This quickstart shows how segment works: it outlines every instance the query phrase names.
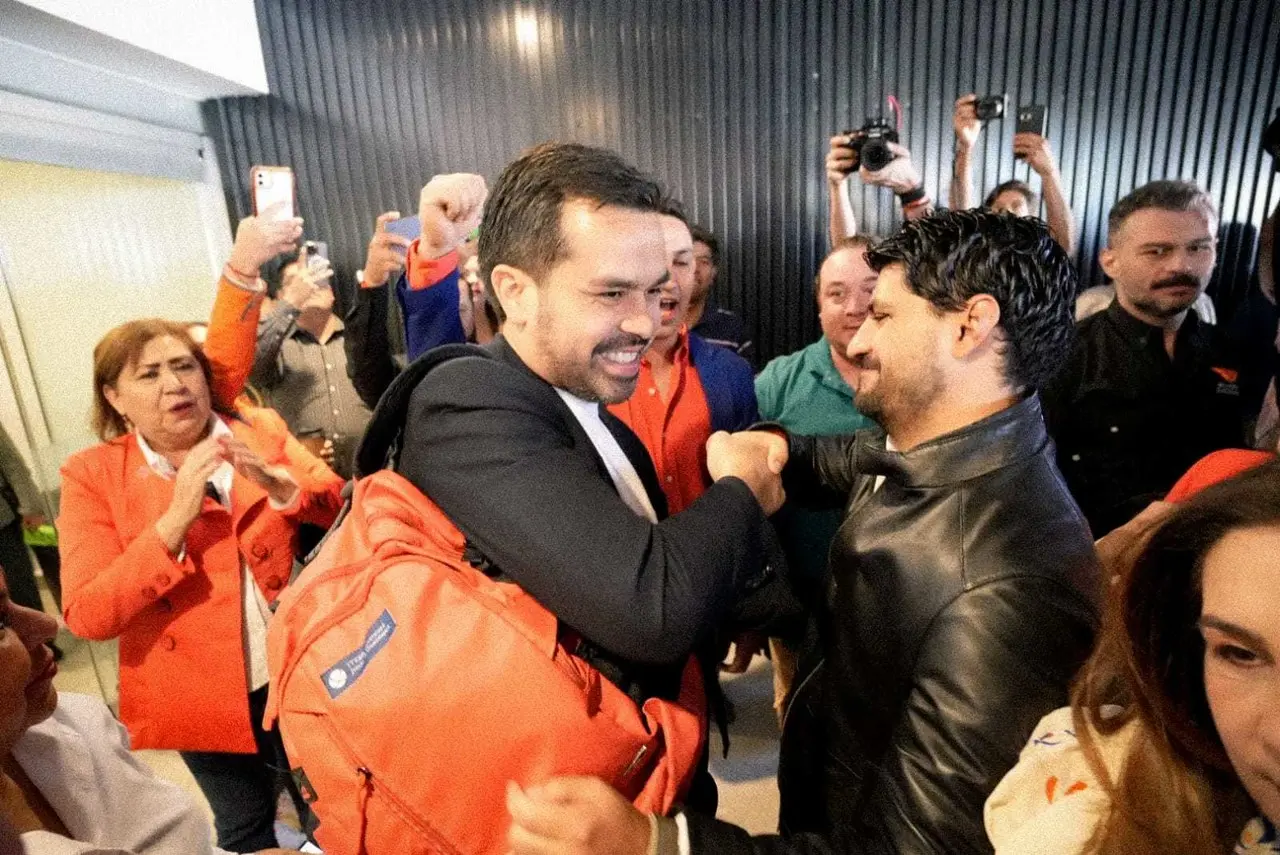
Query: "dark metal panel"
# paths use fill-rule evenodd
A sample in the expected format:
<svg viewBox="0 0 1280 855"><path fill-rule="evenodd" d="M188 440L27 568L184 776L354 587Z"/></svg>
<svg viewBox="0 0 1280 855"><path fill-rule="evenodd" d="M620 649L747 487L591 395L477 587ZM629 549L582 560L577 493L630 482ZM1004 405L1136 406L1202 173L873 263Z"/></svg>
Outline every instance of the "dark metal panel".
<svg viewBox="0 0 1280 855"><path fill-rule="evenodd" d="M1243 296L1241 276L1256 255L1256 231L1280 192L1257 136L1280 102L1277 78L1280 12L1273 0L1141 0L1016 2L1009 0L371 0L258 0L258 18L273 96L215 101L205 109L234 217L249 212L247 172L254 163L288 163L298 174L300 207L310 237L327 240L345 282L360 264L375 215L388 208L412 213L420 186L434 173L470 169L492 177L525 147L551 138L612 146L662 180L695 220L720 235L725 249L720 299L746 315L763 357L793 350L817 334L810 284L826 249L827 190L822 164L829 136L885 112L885 96L894 93L905 107L903 138L915 154L929 193L946 205L952 164L951 104L963 92L1008 93L1011 113L1021 103L1047 104L1049 133L1079 225L1078 257L1085 286L1102 280L1095 258L1106 239L1106 212L1120 195L1154 177L1192 177L1212 191L1227 224L1215 297L1226 311ZM1011 157L1012 118L985 130L974 159L974 189L980 200L998 181L1031 173ZM852 197L861 230L886 235L900 220L892 194L853 181Z"/></svg>

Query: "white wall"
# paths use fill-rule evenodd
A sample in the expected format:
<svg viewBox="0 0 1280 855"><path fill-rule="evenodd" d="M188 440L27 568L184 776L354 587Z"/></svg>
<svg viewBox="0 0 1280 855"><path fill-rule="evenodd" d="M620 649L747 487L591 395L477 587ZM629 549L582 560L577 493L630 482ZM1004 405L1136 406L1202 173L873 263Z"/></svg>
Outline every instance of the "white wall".
<svg viewBox="0 0 1280 855"><path fill-rule="evenodd" d="M23 4L261 93L267 93L267 80L253 0L19 0Z"/></svg>
<svg viewBox="0 0 1280 855"><path fill-rule="evenodd" d="M225 204L216 182L189 182L0 160L0 344L9 356L0 385L13 384L13 398L0 387L0 402L8 406L16 396L30 435L33 469L47 491L57 483L57 471L66 456L97 441L90 431L92 348L106 331L126 320L154 315L182 321L208 318L219 268L231 249Z"/></svg>

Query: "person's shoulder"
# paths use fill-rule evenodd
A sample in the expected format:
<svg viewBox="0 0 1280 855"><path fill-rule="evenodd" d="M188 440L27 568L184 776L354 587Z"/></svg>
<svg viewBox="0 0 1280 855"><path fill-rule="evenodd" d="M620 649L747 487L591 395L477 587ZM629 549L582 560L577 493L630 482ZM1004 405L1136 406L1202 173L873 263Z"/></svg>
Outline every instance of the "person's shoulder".
<svg viewBox="0 0 1280 855"><path fill-rule="evenodd" d="M501 351L485 353L478 348L470 348L476 352L451 358L436 365L418 382L411 395L412 407L455 409L513 405L520 401L549 401L555 398L554 388L523 366L506 357Z"/></svg>
<svg viewBox="0 0 1280 855"><path fill-rule="evenodd" d="M695 362L714 367L717 370L732 374L744 374L749 377L752 375L751 365L746 359L734 351L725 347L716 345L706 340L703 336L690 332L689 336L690 352Z"/></svg>
<svg viewBox="0 0 1280 855"><path fill-rule="evenodd" d="M779 382L792 377L805 370L813 352L814 348L822 344L821 340L811 344L797 351L776 357L768 362L765 367L760 373L760 378L766 378L770 382Z"/></svg>
<svg viewBox="0 0 1280 855"><path fill-rule="evenodd" d="M97 471L122 463L128 452L129 444L133 442L132 434L124 434L109 440L103 441L69 455L64 461L61 468L62 473L72 472L80 470Z"/></svg>
<svg viewBox="0 0 1280 855"><path fill-rule="evenodd" d="M1090 838L1110 807L1110 796L1098 780L1079 739L1071 708L1057 709L1043 718L1032 732L1016 764L1004 777L988 799L984 808L984 823L988 836L996 851L1013 855L1051 851L1068 855L1086 852ZM1131 725L1111 735L1092 737L1109 775L1121 765L1133 735Z"/></svg>
<svg viewBox="0 0 1280 855"><path fill-rule="evenodd" d="M107 742L118 742L120 737L120 728L117 721L101 698L92 695L69 692L59 692L57 706L52 717L53 722L92 739L97 739Z"/></svg>

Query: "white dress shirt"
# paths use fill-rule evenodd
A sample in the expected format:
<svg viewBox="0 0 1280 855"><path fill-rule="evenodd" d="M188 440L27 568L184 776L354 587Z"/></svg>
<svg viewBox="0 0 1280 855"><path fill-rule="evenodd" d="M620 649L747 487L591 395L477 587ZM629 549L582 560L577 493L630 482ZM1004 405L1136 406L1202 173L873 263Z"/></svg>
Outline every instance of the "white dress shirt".
<svg viewBox="0 0 1280 855"><path fill-rule="evenodd" d="M242 554L241 558L242 590L242 638L249 691L255 691L270 682L267 659L267 626L270 614L269 605L251 574ZM231 494L234 470L229 462L223 462L207 480L216 492L222 505L231 512ZM152 450L140 433L135 433L135 438L150 468L158 475L172 480L176 475L176 470L166 458ZM210 437L233 437L232 432L221 418L213 415ZM278 510L283 509L272 501L271 506Z"/></svg>
<svg viewBox="0 0 1280 855"><path fill-rule="evenodd" d="M127 733L98 697L61 692L54 716L24 732L14 747L12 755L67 828L70 838L47 831L26 832L20 836L26 855L205 855L226 855L211 844L213 831L201 810L181 788L160 779L129 751Z"/></svg>
<svg viewBox="0 0 1280 855"><path fill-rule="evenodd" d="M653 522L658 522L656 513L645 487L634 466L621 447L616 438L603 422L600 413L601 404L580 398L560 388L555 389L580 423L603 460L621 498L636 514Z"/></svg>

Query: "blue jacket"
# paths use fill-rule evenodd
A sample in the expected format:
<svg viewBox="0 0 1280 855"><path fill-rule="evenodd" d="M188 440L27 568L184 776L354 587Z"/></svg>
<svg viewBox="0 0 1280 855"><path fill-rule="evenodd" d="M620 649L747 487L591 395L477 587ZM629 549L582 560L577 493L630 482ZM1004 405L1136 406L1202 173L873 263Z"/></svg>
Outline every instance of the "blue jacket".
<svg viewBox="0 0 1280 855"><path fill-rule="evenodd" d="M688 336L690 357L702 383L709 410L712 431L722 430L731 432L744 430L759 420L752 367L746 359L729 349L709 343L699 335L690 332Z"/></svg>
<svg viewBox="0 0 1280 855"><path fill-rule="evenodd" d="M731 350L711 344L697 334L689 333L690 357L702 383L710 412L712 430L736 431L745 429L759 420L752 368L746 360ZM459 270L455 269L439 282L423 289L410 290L403 274L396 284L396 295L404 315L407 355L410 362L436 346L466 341L459 314L458 295Z"/></svg>
<svg viewBox="0 0 1280 855"><path fill-rule="evenodd" d="M395 292L404 317L407 357L410 363L432 348L445 344L466 343L467 339L461 323L459 311L459 271L456 267L441 281L423 289L413 290L408 287L407 275L401 274L397 282Z"/></svg>

